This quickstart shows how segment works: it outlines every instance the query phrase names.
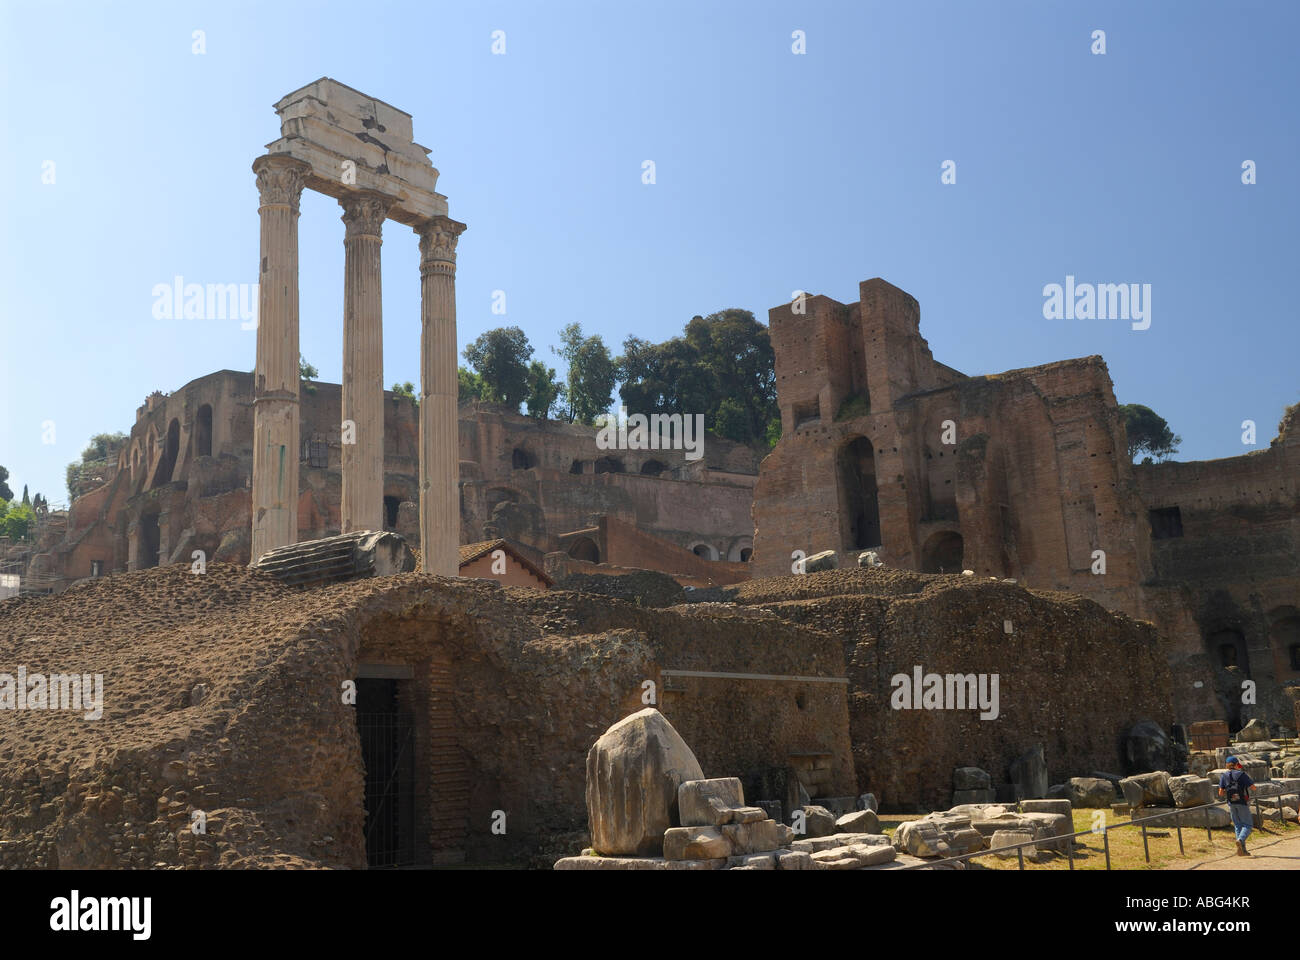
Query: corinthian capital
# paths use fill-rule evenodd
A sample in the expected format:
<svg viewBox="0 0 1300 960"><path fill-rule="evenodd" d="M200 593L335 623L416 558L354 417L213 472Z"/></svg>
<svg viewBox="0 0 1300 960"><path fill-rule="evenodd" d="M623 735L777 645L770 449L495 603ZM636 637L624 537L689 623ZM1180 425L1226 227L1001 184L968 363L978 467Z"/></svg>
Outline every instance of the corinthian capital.
<svg viewBox="0 0 1300 960"><path fill-rule="evenodd" d="M391 198L375 193L356 193L340 198L339 202L344 211L341 218L345 225L345 240L366 236L378 238L382 237L382 226L388 211L395 201Z"/></svg>
<svg viewBox="0 0 1300 960"><path fill-rule="evenodd" d="M456 259L456 248L459 235L466 229L466 225L439 215L413 227L420 238L419 244L422 265L440 262L454 264Z"/></svg>
<svg viewBox="0 0 1300 960"><path fill-rule="evenodd" d="M289 205L295 214L299 212L299 202L310 168L310 164L285 155L272 154L260 157L254 161L252 168L255 174L260 197L260 206Z"/></svg>

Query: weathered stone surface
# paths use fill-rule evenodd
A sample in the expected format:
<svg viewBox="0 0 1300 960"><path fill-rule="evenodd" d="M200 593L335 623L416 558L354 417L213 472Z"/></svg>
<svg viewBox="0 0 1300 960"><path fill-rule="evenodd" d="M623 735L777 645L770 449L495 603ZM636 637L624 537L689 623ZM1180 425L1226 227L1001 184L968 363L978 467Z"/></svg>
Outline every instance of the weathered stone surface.
<svg viewBox="0 0 1300 960"><path fill-rule="evenodd" d="M878 802L876 796L872 793L864 793L859 796L856 805L858 810L867 810L878 811Z"/></svg>
<svg viewBox="0 0 1300 960"><path fill-rule="evenodd" d="M997 830L990 839L990 850L1001 859L1018 859L1017 849L998 849L1000 848L1034 841L1035 837L1032 832L1016 830ZM1036 862L1040 859L1036 845L1031 845L1021 848L1025 859Z"/></svg>
<svg viewBox="0 0 1300 960"><path fill-rule="evenodd" d="M1012 784L1016 786L1018 797L1022 799L1028 798L1032 799L1045 797L1049 787L1048 774L1044 748L1042 744L1036 744L1010 764L1010 779Z"/></svg>
<svg viewBox="0 0 1300 960"><path fill-rule="evenodd" d="M782 870L805 870L812 869L812 861L810 852L791 850L778 853L777 858L777 869Z"/></svg>
<svg viewBox="0 0 1300 960"><path fill-rule="evenodd" d="M1261 741L1270 739L1270 732L1267 726L1261 719L1256 718L1249 721L1237 734L1236 739L1239 741Z"/></svg>
<svg viewBox="0 0 1300 960"><path fill-rule="evenodd" d="M1114 814L1118 816L1128 816L1132 809L1130 803L1126 802L1117 802L1111 805L1111 808Z"/></svg>
<svg viewBox="0 0 1300 960"><path fill-rule="evenodd" d="M1117 800L1114 785L1110 780L1092 777L1079 777L1068 780L1065 785L1067 798L1074 808L1108 808Z"/></svg>
<svg viewBox="0 0 1300 960"><path fill-rule="evenodd" d="M755 806L741 806L731 809L731 821L735 823L748 823L771 819L776 819L769 816L763 808Z"/></svg>
<svg viewBox="0 0 1300 960"><path fill-rule="evenodd" d="M667 860L698 860L722 858L732 855L734 848L719 827L691 826L689 827L672 827L665 831L662 840L663 857Z"/></svg>
<svg viewBox="0 0 1300 960"><path fill-rule="evenodd" d="M906 821L899 825L894 834L893 845L897 850L919 857L949 857L957 854L949 842L949 834L933 821L925 819Z"/></svg>
<svg viewBox="0 0 1300 960"><path fill-rule="evenodd" d="M1123 738L1123 748L1128 770L1132 773L1142 773L1154 771L1167 771L1172 764L1174 756L1173 745L1167 734L1160 725L1150 720L1143 720L1133 726Z"/></svg>
<svg viewBox="0 0 1300 960"><path fill-rule="evenodd" d="M1027 821L1033 824L1035 837L1039 847L1064 853L1068 853L1072 840L1068 838L1073 832L1072 817L1062 814L1043 812L1026 812L1020 814L1021 822Z"/></svg>
<svg viewBox="0 0 1300 960"><path fill-rule="evenodd" d="M857 562L860 567L875 568L883 567L884 563L880 552L876 550L869 550L863 552L858 555Z"/></svg>
<svg viewBox="0 0 1300 960"><path fill-rule="evenodd" d="M683 781L705 779L698 762L687 744L659 711L648 707L614 724L599 738L588 753L586 795L592 846L603 855L655 855L663 852L664 834L677 820L677 790Z"/></svg>
<svg viewBox="0 0 1300 960"><path fill-rule="evenodd" d="M1241 764L1242 770L1253 780L1257 782L1266 781L1270 779L1271 775L1269 764L1261 760L1249 759L1242 759Z"/></svg>
<svg viewBox="0 0 1300 960"><path fill-rule="evenodd" d="M1215 758L1212 752L1198 752L1190 753L1187 763L1188 773L1204 777L1215 767Z"/></svg>
<svg viewBox="0 0 1300 960"><path fill-rule="evenodd" d="M872 810L862 810L843 815L836 820L836 831L843 833L859 833L880 834L879 816Z"/></svg>
<svg viewBox="0 0 1300 960"><path fill-rule="evenodd" d="M825 837L796 839L790 845L791 849L808 853L813 853L837 847L845 847L855 845L874 846L891 845L891 839L885 834L870 834L838 833Z"/></svg>
<svg viewBox="0 0 1300 960"><path fill-rule="evenodd" d="M1173 798L1168 785L1168 773L1164 771L1155 771L1126 778L1120 781L1120 787L1125 799L1133 810L1144 805L1160 805L1173 806Z"/></svg>
<svg viewBox="0 0 1300 960"><path fill-rule="evenodd" d="M1016 812L1017 804L1013 803L969 803L955 805L947 811L948 815L966 817L973 821L992 818Z"/></svg>
<svg viewBox="0 0 1300 960"><path fill-rule="evenodd" d="M1210 803L1215 800L1216 784L1203 777L1189 774L1187 775L1168 778L1168 787L1176 807L1183 808Z"/></svg>
<svg viewBox="0 0 1300 960"><path fill-rule="evenodd" d="M1295 777L1300 778L1300 756L1286 760L1282 765L1283 776L1289 778Z"/></svg>
<svg viewBox="0 0 1300 960"><path fill-rule="evenodd" d="M812 573L821 571L834 570L838 568L838 553L833 550L828 550L806 557L803 568L805 573Z"/></svg>
<svg viewBox="0 0 1300 960"><path fill-rule="evenodd" d="M744 806L741 782L738 778L717 778L711 779L685 781L678 786L677 797L679 821L682 826L713 826L731 822L733 818L733 809Z"/></svg>
<svg viewBox="0 0 1300 960"><path fill-rule="evenodd" d="M992 781L989 773L978 767L959 767L954 770L953 785L955 791L976 790L986 790L992 788Z"/></svg>
<svg viewBox="0 0 1300 960"><path fill-rule="evenodd" d="M1051 813L1070 817L1072 813L1072 807L1069 800L1040 799L1040 800L1027 799L1021 801L1020 808L1022 813Z"/></svg>
<svg viewBox="0 0 1300 960"><path fill-rule="evenodd" d="M730 857L727 862L729 869L760 870L775 870L777 866L777 853L761 853L759 854L750 854Z"/></svg>
<svg viewBox="0 0 1300 960"><path fill-rule="evenodd" d="M1278 821L1297 822L1297 807L1268 808L1261 805L1258 811L1252 815L1255 826L1262 826L1264 821Z"/></svg>
<svg viewBox="0 0 1300 960"><path fill-rule="evenodd" d="M614 871L637 870L714 870L726 868L728 861L724 858L705 860L679 860L673 861L662 858L580 856L560 859L554 865L555 870L601 870Z"/></svg>
<svg viewBox="0 0 1300 960"><path fill-rule="evenodd" d="M805 805L803 809L805 820L805 836L812 837L828 836L837 832L836 819L830 812L823 807L816 805Z"/></svg>
<svg viewBox="0 0 1300 960"><path fill-rule="evenodd" d="M731 852L736 855L756 853L771 851L790 844L793 835L790 828L771 820L764 820L755 822L726 824L718 828L731 846Z"/></svg>
<svg viewBox="0 0 1300 960"><path fill-rule="evenodd" d="M897 858L897 853L891 845L872 845L852 844L827 849L811 854L812 865L813 869L834 870L859 869L889 862Z"/></svg>
<svg viewBox="0 0 1300 960"><path fill-rule="evenodd" d="M953 792L952 801L954 807L958 806L991 803L996 799L996 791L990 787L989 789L958 790Z"/></svg>

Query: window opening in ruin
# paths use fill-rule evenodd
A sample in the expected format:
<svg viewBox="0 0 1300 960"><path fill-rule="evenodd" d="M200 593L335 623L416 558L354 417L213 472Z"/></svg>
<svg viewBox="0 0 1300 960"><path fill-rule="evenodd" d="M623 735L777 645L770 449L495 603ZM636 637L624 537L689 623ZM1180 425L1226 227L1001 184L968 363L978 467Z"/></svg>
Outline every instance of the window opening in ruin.
<svg viewBox="0 0 1300 960"><path fill-rule="evenodd" d="M750 562L753 552L752 548L743 548L740 552L740 562Z"/></svg>
<svg viewBox="0 0 1300 960"><path fill-rule="evenodd" d="M1284 654L1284 662L1289 661L1289 670L1300 671L1300 623L1300 612L1295 612L1295 607L1283 607L1273 615L1274 621L1270 629L1270 637L1278 652Z"/></svg>
<svg viewBox="0 0 1300 960"><path fill-rule="evenodd" d="M199 407L196 417L195 434L195 456L212 456L212 441L213 413L211 405L204 404Z"/></svg>
<svg viewBox="0 0 1300 960"><path fill-rule="evenodd" d="M648 460L641 466L640 471L641 475L655 476L659 476L669 469L668 465L661 461L657 460Z"/></svg>
<svg viewBox="0 0 1300 960"><path fill-rule="evenodd" d="M521 448L514 448L512 452L512 469L520 470L531 469L537 466L537 459L532 453L525 449Z"/></svg>
<svg viewBox="0 0 1300 960"><path fill-rule="evenodd" d="M1230 643L1220 644L1218 648L1219 652L1220 664L1225 667L1237 665L1237 653L1235 645Z"/></svg>
<svg viewBox="0 0 1300 960"><path fill-rule="evenodd" d="M91 577L98 577L102 575L102 561L98 560L91 560Z"/></svg>
<svg viewBox="0 0 1300 960"><path fill-rule="evenodd" d="M180 429L179 420L173 419L168 428L165 441L163 455L159 462L153 481L153 486L157 486L171 481L179 449L179 435Z"/></svg>
<svg viewBox="0 0 1300 960"><path fill-rule="evenodd" d="M794 425L796 429L806 422L820 421L819 397L815 397L810 401L800 403L796 402L793 406L793 413Z"/></svg>
<svg viewBox="0 0 1300 960"><path fill-rule="evenodd" d="M1183 536L1183 528L1179 506L1163 508L1153 508L1149 512L1152 539L1178 538Z"/></svg>
<svg viewBox="0 0 1300 960"><path fill-rule="evenodd" d="M845 549L864 549L881 545L881 537L873 447L866 437L858 437L841 449L837 459L837 467L841 513L841 537Z"/></svg>
<svg viewBox="0 0 1300 960"><path fill-rule="evenodd" d="M583 473L583 461L576 459L572 461L570 469L570 474L578 475Z"/></svg>
<svg viewBox="0 0 1300 960"><path fill-rule="evenodd" d="M139 523L137 556L138 560L137 565L139 569L147 569L159 566L160 560L160 537L159 516L156 512L141 516Z"/></svg>
<svg viewBox="0 0 1300 960"><path fill-rule="evenodd" d="M357 678L356 716L364 768L365 840L367 863L370 867L395 867L413 865L415 861L414 725L412 716L400 706L400 685L411 682L391 679Z"/></svg>
<svg viewBox="0 0 1300 960"><path fill-rule="evenodd" d="M1291 645L1290 650L1290 666L1293 671L1300 671L1300 643Z"/></svg>
<svg viewBox="0 0 1300 960"><path fill-rule="evenodd" d="M711 545L704 543L698 543L691 549L695 555L707 560L716 560L718 557L718 552Z"/></svg>
<svg viewBox="0 0 1300 960"><path fill-rule="evenodd" d="M943 531L932 535L925 543L922 550L922 573L960 573L963 567L964 541L960 534L950 531Z"/></svg>
<svg viewBox="0 0 1300 960"><path fill-rule="evenodd" d="M383 499L386 531L395 531L397 523L400 498L396 496L384 496Z"/></svg>
<svg viewBox="0 0 1300 960"><path fill-rule="evenodd" d="M312 440L308 442L308 463L311 468L324 469L328 467L329 463L329 446L326 441Z"/></svg>
<svg viewBox="0 0 1300 960"><path fill-rule="evenodd" d="M587 537L578 537L570 543L568 550L569 555L574 559L593 563L600 563L599 549L593 540Z"/></svg>
<svg viewBox="0 0 1300 960"><path fill-rule="evenodd" d="M595 463L595 473L599 474L606 473L625 473L625 467L622 461L614 457L604 457L599 459Z"/></svg>

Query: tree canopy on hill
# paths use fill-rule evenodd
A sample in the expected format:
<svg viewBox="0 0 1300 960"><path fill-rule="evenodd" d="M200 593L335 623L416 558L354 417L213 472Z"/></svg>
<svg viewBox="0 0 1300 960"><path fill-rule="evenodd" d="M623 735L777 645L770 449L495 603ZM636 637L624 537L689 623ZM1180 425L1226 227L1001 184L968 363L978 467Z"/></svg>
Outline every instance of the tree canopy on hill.
<svg viewBox="0 0 1300 960"><path fill-rule="evenodd" d="M1125 426L1130 460L1142 452L1150 455L1142 462L1149 462L1152 457L1158 462L1178 452L1178 446L1183 439L1171 431L1167 422L1150 408L1140 404L1126 404L1119 407Z"/></svg>

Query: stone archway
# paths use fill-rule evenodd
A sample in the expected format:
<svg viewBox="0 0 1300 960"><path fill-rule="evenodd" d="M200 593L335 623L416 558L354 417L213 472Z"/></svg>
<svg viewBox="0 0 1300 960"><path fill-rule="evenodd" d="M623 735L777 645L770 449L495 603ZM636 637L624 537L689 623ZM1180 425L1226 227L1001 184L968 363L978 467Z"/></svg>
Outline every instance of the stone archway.
<svg viewBox="0 0 1300 960"><path fill-rule="evenodd" d="M962 536L955 531L940 531L931 535L922 547L921 573L961 573L963 566L964 542Z"/></svg>
<svg viewBox="0 0 1300 960"><path fill-rule="evenodd" d="M841 542L844 550L859 550L882 545L874 453L870 439L859 436L842 445L836 456L836 468L840 517Z"/></svg>

